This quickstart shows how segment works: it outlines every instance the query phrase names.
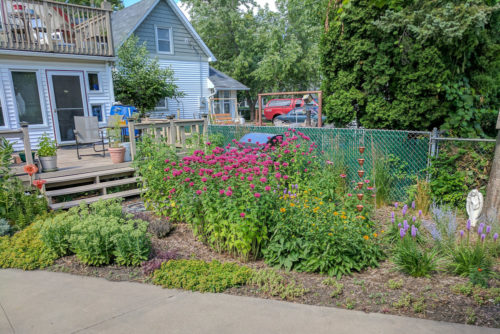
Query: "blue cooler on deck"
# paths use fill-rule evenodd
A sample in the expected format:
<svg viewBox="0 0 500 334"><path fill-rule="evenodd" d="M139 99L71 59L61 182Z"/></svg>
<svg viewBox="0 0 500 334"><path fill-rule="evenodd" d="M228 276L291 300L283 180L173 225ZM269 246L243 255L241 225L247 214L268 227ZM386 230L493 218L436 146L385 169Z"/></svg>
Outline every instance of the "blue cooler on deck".
<svg viewBox="0 0 500 334"><path fill-rule="evenodd" d="M120 115L124 121L125 124L128 124L128 117L131 117L133 113L138 113L138 110L133 106L115 105L111 107L110 114L111 116L116 115ZM122 135L128 136L129 132L128 128L124 128L126 129L122 129ZM135 131L135 135L136 135L140 134L138 130Z"/></svg>

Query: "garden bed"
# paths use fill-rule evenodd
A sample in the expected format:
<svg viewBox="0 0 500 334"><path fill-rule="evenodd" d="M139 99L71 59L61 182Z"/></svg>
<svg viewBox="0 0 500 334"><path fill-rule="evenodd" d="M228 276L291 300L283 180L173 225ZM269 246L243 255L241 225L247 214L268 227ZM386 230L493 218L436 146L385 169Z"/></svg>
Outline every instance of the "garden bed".
<svg viewBox="0 0 500 334"><path fill-rule="evenodd" d="M345 308L363 311L401 315L419 318L500 328L500 304L493 301L496 296L486 296L484 290L478 290L467 297L456 290L467 287L468 279L441 273L435 274L428 278L414 278L398 272L390 260L381 261L379 268L370 268L349 276L344 276L333 284L328 285L328 276L317 274L280 271L287 278L306 290L302 295L291 298L282 298L278 296L272 296L251 285L245 285L228 289L225 293L236 295L269 298L313 305ZM255 269L270 268L262 261L241 262L226 254L216 253L209 247L198 241L187 224L177 224L174 230L164 239L152 238L153 251L175 251L182 259L195 259L207 261L233 262ZM129 281L151 283L151 278L142 272L141 268L112 265L97 267L82 265L74 255L60 258L48 270L105 278L114 281ZM376 216L381 223L387 221L391 210L387 208L376 211ZM492 278L489 291L500 289L500 281ZM498 264L494 267L496 274L500 272Z"/></svg>

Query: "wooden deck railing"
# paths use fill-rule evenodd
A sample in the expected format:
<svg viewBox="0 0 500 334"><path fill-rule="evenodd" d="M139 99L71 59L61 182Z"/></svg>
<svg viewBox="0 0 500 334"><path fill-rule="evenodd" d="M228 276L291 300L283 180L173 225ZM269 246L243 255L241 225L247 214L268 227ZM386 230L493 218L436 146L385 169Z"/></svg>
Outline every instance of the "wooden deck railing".
<svg viewBox="0 0 500 334"><path fill-rule="evenodd" d="M25 155L27 164L33 164L33 159L31 147L29 134L28 127L28 123L22 122L20 129L8 130L0 130L0 137L7 138L7 139L11 138L15 138L19 139L23 141Z"/></svg>
<svg viewBox="0 0 500 334"><path fill-rule="evenodd" d="M111 11L109 3L103 2L103 8L94 8L46 0L1 0L0 31L0 49L84 55L99 56L114 56L111 28Z"/></svg>
<svg viewBox="0 0 500 334"><path fill-rule="evenodd" d="M135 135L135 130L141 130L144 132L149 132L153 134L156 140L166 140L171 146L185 149L187 146L187 140L186 128L190 128L190 133L191 137L195 133L206 138L208 126L208 122L207 117L203 119L190 119L182 120L184 119L156 120L144 121L140 123L136 123L134 119L128 119L128 126L130 141L130 148L132 159L134 159L136 152L136 143L134 133Z"/></svg>

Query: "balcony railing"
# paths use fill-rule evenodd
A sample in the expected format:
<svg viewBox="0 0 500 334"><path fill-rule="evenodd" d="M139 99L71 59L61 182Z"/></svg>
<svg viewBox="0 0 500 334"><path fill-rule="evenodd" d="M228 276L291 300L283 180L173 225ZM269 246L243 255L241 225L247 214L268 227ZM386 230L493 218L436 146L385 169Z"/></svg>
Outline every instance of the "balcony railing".
<svg viewBox="0 0 500 334"><path fill-rule="evenodd" d="M84 55L99 56L114 56L111 28L111 9L94 8L46 0L1 0L0 27L0 49ZM104 2L104 7L108 4Z"/></svg>

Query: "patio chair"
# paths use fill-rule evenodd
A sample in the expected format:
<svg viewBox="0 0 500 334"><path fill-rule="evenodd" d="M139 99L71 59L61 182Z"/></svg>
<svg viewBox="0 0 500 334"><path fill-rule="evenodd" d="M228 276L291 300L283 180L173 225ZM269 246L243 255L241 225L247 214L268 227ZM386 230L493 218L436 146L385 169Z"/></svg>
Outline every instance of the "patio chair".
<svg viewBox="0 0 500 334"><path fill-rule="evenodd" d="M102 151L102 157L105 157L104 135L103 130L99 129L98 117L94 116L90 117L82 116L74 116L75 129L73 130L75 135L77 152L78 159L85 155L79 154L79 146L83 144L92 144L93 148L96 153L92 154L87 154L84 156L97 155L101 155ZM97 150L95 145L99 145L102 144L102 150Z"/></svg>

